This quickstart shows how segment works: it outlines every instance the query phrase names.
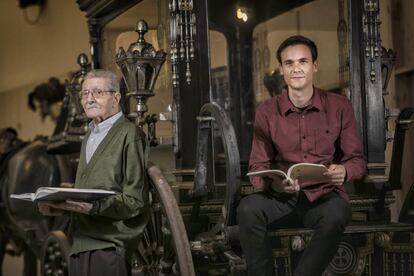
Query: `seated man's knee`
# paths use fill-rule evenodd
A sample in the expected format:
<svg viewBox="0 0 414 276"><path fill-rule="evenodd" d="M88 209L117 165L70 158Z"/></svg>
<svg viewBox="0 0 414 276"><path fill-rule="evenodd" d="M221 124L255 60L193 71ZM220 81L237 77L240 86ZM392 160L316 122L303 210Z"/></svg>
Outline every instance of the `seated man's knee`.
<svg viewBox="0 0 414 276"><path fill-rule="evenodd" d="M343 203L345 204L340 204L333 210L328 211L329 213L325 215L325 216L322 220L323 222L321 226L323 228L327 231L329 232L336 233L342 233L351 220L351 209L350 205L346 202Z"/></svg>
<svg viewBox="0 0 414 276"><path fill-rule="evenodd" d="M261 211L259 207L255 204L255 200L252 196L248 196L244 198L240 201L240 202L237 209L237 218L239 222L243 222L240 224L245 224L254 223L260 216Z"/></svg>

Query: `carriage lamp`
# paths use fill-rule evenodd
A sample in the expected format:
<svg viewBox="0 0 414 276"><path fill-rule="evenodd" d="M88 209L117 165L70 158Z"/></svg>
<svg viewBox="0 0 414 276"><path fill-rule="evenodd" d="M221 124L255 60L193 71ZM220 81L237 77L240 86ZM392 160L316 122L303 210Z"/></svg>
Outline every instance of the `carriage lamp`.
<svg viewBox="0 0 414 276"><path fill-rule="evenodd" d="M131 44L126 52L122 47L120 47L116 56L116 62L120 68L127 91L126 96L128 101L133 96L136 100L136 110L128 113L128 117L135 119L137 125L142 128L145 123L148 123L149 137L155 136L155 130L154 125L156 120L153 115L145 117L145 113L148 111L147 102L148 98L154 96L153 89L161 68L161 67L165 61L166 54L163 50L156 51L153 46L145 41L144 36L148 29L147 23L143 20L138 20L135 30L139 36L137 42Z"/></svg>

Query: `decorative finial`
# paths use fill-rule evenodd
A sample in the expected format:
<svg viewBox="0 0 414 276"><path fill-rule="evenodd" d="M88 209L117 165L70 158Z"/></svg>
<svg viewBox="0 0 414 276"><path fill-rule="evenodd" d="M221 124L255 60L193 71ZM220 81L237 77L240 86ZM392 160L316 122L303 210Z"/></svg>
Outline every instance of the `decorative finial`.
<svg viewBox="0 0 414 276"><path fill-rule="evenodd" d="M145 43L144 35L148 32L148 27L147 23L143 20L139 20L136 25L135 30L138 34L138 43Z"/></svg>
<svg viewBox="0 0 414 276"><path fill-rule="evenodd" d="M86 66L88 62L88 58L86 54L85 53L81 53L78 57L77 62L81 67L85 67Z"/></svg>
<svg viewBox="0 0 414 276"><path fill-rule="evenodd" d="M87 71L88 71L90 66L88 58L86 54L84 53L80 53L78 57L77 62L81 68L80 70L81 74L81 75L85 75Z"/></svg>

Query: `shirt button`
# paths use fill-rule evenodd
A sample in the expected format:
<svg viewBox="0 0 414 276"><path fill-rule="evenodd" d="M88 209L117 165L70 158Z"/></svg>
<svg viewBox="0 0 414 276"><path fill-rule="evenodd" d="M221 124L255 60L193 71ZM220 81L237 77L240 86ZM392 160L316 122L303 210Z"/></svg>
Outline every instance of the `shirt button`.
<svg viewBox="0 0 414 276"><path fill-rule="evenodd" d="M302 115L302 118L305 118L305 115Z"/></svg>
<svg viewBox="0 0 414 276"><path fill-rule="evenodd" d="M82 178L85 178L86 176L85 172L83 175L82 173Z"/></svg>
<svg viewBox="0 0 414 276"><path fill-rule="evenodd" d="M306 139L306 136L302 136L303 139Z"/></svg>
<svg viewBox="0 0 414 276"><path fill-rule="evenodd" d="M303 154L304 159L308 158L307 157L306 153L304 156Z"/></svg>

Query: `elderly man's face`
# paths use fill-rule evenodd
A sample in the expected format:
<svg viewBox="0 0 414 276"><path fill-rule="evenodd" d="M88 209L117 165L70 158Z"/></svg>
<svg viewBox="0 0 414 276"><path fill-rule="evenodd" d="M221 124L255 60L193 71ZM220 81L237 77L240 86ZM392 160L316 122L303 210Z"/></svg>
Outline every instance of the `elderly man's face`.
<svg viewBox="0 0 414 276"><path fill-rule="evenodd" d="M90 118L96 123L101 122L115 114L119 112L120 110L119 104L121 95L117 92L110 92L108 88L108 80L104 78L91 78L84 81L82 85L82 91L89 91L88 95L81 98L81 103L88 118ZM103 93L96 93L100 91Z"/></svg>

